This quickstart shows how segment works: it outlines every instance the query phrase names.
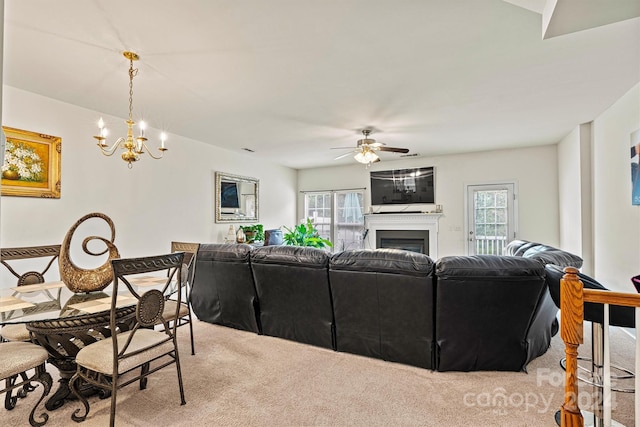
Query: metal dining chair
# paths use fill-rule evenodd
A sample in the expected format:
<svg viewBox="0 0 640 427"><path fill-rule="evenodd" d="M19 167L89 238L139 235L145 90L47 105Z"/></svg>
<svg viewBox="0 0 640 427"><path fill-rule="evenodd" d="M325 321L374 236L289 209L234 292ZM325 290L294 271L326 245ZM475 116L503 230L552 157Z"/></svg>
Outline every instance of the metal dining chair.
<svg viewBox="0 0 640 427"><path fill-rule="evenodd" d="M27 342L2 342L0 346L0 379L5 380L5 388L0 390L0 394L7 393L5 404L7 411L15 408L18 398L24 398L27 394L27 388L31 391L35 389L30 383L35 382L42 384L43 392L31 411L29 417L29 421L32 426L43 426L48 420L48 414L44 413L39 417L42 421L36 420L34 415L37 408L49 392L52 386L52 377L46 370L45 364L49 353L43 348L35 344ZM23 388L12 397L11 391L18 388ZM27 372L33 369L34 373L30 377ZM22 380L18 381L19 376Z"/></svg>
<svg viewBox="0 0 640 427"><path fill-rule="evenodd" d="M54 262L58 259L60 251L61 245L42 245L40 246L5 248L0 248L0 264L4 266L16 279L16 284L18 287L38 284L45 282L45 276ZM4 324L0 329L0 341L17 342L27 342L31 341L31 335L24 323ZM37 258L42 258L43 267L37 270L31 270L23 271L19 267L23 260L33 260ZM23 397L35 388L27 380L28 378L26 372L20 372L22 389L17 396ZM10 388L7 386L5 398L5 409L12 409L15 405L16 398L13 394L12 390L17 387Z"/></svg>
<svg viewBox="0 0 640 427"><path fill-rule="evenodd" d="M195 351L192 320L192 310L190 302L190 291L194 273L196 254L199 248L199 243L192 243L171 241L171 252L176 252L181 251L185 253L183 263L181 279L182 279L184 294L185 298L181 300L179 307L177 311L178 315L174 317L177 303L175 293L169 296L165 302L165 308L163 316L169 323L176 322L178 327L188 325L190 333L191 354L195 356ZM158 325L162 325L160 321Z"/></svg>
<svg viewBox="0 0 640 427"><path fill-rule="evenodd" d="M4 248L0 248L0 262L17 280L17 286L22 286L43 283L45 282L45 275L51 266L58 258L60 253L61 245L45 245L41 246ZM30 341L30 335L24 324L13 324L9 325L4 325L0 331L0 339L3 341ZM25 271L21 273L18 272L19 268L14 261L31 259L44 258L45 266L37 271L33 270Z"/></svg>
<svg viewBox="0 0 640 427"><path fill-rule="evenodd" d="M175 364L177 373L181 404L186 404L184 393L176 334L177 322L170 325L163 317L166 297L176 287L176 297L177 303L174 314L177 318L182 295L181 288L183 284L180 279L183 266L184 252L177 252L164 255L124 259L113 259L111 263L115 279L112 285L112 295L110 309L110 330L120 332L108 338L94 342L82 348L76 355L77 370L70 382L71 391L84 406L84 413L79 409L72 414L72 419L77 422L85 421L90 409L88 399L80 392L84 384L111 392L110 426L115 424L117 392L122 387L139 381L141 390L146 389L148 376L165 367ZM161 289L138 287L130 282L138 275L147 273L165 274ZM132 310L125 320L118 314L131 308L131 303L135 303L135 310ZM161 331L153 329L159 320L165 328ZM129 303L122 304L127 299Z"/></svg>

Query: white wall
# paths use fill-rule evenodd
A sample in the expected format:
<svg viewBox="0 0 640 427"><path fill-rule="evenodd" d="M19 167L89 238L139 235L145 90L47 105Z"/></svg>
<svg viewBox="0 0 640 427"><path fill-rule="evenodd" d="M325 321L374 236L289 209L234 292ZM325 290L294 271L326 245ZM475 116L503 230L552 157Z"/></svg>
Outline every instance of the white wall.
<svg viewBox="0 0 640 427"><path fill-rule="evenodd" d="M444 216L440 220L439 226L438 247L439 256L466 254L466 242L464 218L464 184L492 183L500 181L516 181L518 185L519 207L519 225L518 238L533 240L554 246L559 245L557 153L556 145L513 150L503 150L434 157L381 162L373 165L368 169L359 164L298 171L298 186L301 191L305 191L364 187L369 188L369 171L422 166L435 166L436 203L443 205ZM298 196L298 216L301 217L303 212L303 195ZM365 210L370 206L369 192L365 190Z"/></svg>
<svg viewBox="0 0 640 427"><path fill-rule="evenodd" d="M606 111L593 121L593 204L595 277L600 282L613 289L635 293L630 281L631 276L640 274L640 206L631 206L630 154L630 134L640 128L640 83L635 86Z"/></svg>
<svg viewBox="0 0 640 427"><path fill-rule="evenodd" d="M593 166L592 145L592 123L586 123L577 127L558 144L559 203L560 239L560 248L581 256L584 260L581 271L589 275L594 275L593 245L592 170Z"/></svg>
<svg viewBox="0 0 640 427"><path fill-rule="evenodd" d="M130 170L117 153L112 157L102 156L92 136L97 133L96 120L102 115L111 125L112 138L127 133L124 119L109 116L4 85L3 108L3 125L62 137L61 199L45 199L3 196L0 208L0 246L7 247L61 243L67 230L78 219L89 212L103 212L113 219L116 229L116 243L123 257L156 254L169 251L171 240L202 242L222 242L230 225L214 223L214 170L258 178L260 182L259 222L269 229L296 222L296 170L266 163L259 158L259 153L251 154L236 153L169 133L168 149L163 160L152 160L145 155ZM152 147L160 132L150 128L147 133ZM215 138L215 126L210 137Z"/></svg>
<svg viewBox="0 0 640 427"><path fill-rule="evenodd" d="M581 237L581 194L580 190L581 186L580 167L580 128L576 127L572 132L560 141L558 148L559 200L561 201L559 214L561 247L570 252L580 255L582 242Z"/></svg>

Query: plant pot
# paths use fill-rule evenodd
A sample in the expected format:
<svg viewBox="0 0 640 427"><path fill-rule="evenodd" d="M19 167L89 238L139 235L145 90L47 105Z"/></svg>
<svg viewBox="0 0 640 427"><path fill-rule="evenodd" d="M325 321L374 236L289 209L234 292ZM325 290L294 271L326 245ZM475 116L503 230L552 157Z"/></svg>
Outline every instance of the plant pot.
<svg viewBox="0 0 640 427"><path fill-rule="evenodd" d="M279 229L273 229L271 230L265 230L265 246L270 245L282 245L283 243L283 234L281 230Z"/></svg>
<svg viewBox="0 0 640 427"><path fill-rule="evenodd" d="M246 243L250 243L254 242L256 231L244 231L244 232L246 239Z"/></svg>

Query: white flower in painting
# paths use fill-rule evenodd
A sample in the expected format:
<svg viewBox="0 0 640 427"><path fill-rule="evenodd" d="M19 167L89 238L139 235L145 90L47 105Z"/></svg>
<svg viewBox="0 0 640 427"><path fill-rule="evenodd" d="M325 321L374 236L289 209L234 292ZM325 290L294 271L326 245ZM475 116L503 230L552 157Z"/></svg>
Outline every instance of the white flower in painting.
<svg viewBox="0 0 640 427"><path fill-rule="evenodd" d="M21 180L28 181L40 181L43 170L42 167L42 160L38 154L34 150L34 149L18 142L16 143L7 141L5 153L5 161L2 167L2 172L9 171L17 172Z"/></svg>

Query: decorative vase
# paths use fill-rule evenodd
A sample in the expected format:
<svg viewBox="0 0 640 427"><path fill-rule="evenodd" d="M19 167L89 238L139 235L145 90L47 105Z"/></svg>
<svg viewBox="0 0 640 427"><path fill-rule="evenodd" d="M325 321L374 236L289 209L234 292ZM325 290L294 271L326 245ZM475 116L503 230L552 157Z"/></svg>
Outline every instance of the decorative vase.
<svg viewBox="0 0 640 427"><path fill-rule="evenodd" d="M2 172L2 178L5 179L12 180L16 180L20 179L20 176L18 172L13 170L7 170Z"/></svg>
<svg viewBox="0 0 640 427"><path fill-rule="evenodd" d="M245 234L242 228L240 226L236 234L236 242L239 243L244 243L246 238Z"/></svg>
<svg viewBox="0 0 640 427"><path fill-rule="evenodd" d="M228 233L225 239L225 243L231 243L235 242L236 238L236 233L233 225L229 225L229 228Z"/></svg>

